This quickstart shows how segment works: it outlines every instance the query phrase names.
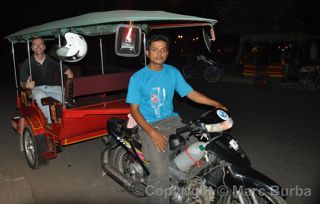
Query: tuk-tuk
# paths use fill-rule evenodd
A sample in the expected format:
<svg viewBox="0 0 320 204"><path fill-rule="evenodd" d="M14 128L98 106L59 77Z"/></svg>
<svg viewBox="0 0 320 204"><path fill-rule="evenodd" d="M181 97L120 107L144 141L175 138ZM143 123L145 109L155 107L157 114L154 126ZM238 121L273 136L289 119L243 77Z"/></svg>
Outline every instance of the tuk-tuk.
<svg viewBox="0 0 320 204"><path fill-rule="evenodd" d="M308 64L313 60L318 59L318 55L317 50L315 54L314 46L319 47L320 37L316 35L296 34L270 34L248 35L244 35L240 37L240 44L238 56L235 62L243 67L243 75L246 77L252 77L257 75L257 71L263 70L269 78L282 79L294 72L299 66Z"/></svg>
<svg viewBox="0 0 320 204"><path fill-rule="evenodd" d="M11 44L15 78L17 106L19 114L12 117L11 122L13 129L19 134L20 142L20 150L24 152L27 162L32 169L48 164L49 160L56 157L58 152L61 152L64 146L108 135L106 121L112 117L127 119L130 112L129 105L125 103L125 99L128 82L133 70L115 66L114 62L122 62L133 59L139 59L143 64L147 63L145 52L146 46L146 35L152 30L168 28L195 27L200 27L207 31L208 35L204 33L205 41L209 47L211 34L216 20L159 11L116 10L114 11L96 12L54 21L24 29L5 37ZM49 106L52 124L48 125L45 118L33 96L32 91L22 89L19 85L19 65L17 61L15 49L21 44L25 44L30 67L30 41L35 38L41 37L49 43L62 47L65 35L69 33L75 33L83 37L88 44L88 54L80 61L68 64L73 70L83 66L89 67L88 62L94 62L92 66L99 67L100 72L89 75L76 75L71 79L66 80L60 75L60 83L62 95L62 102L50 97L42 99L41 104ZM107 52L114 49L116 55L109 58ZM60 71L62 74L62 61L60 61ZM93 58L89 59L90 51Z"/></svg>

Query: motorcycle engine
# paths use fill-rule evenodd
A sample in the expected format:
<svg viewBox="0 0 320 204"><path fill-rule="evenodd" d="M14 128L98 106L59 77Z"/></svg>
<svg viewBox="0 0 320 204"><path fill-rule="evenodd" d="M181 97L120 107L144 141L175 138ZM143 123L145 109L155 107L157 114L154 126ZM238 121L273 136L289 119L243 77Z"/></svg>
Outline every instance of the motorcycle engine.
<svg viewBox="0 0 320 204"><path fill-rule="evenodd" d="M140 164L136 163L138 162L133 162L133 163L129 165L130 174L132 179L137 182L142 183L144 183L145 179L144 178L144 171Z"/></svg>
<svg viewBox="0 0 320 204"><path fill-rule="evenodd" d="M171 186L172 189L170 199L172 204L190 204L188 203L210 204L214 202L215 196L215 191L210 187L205 184L207 180L197 177L187 182L186 181L184 185L179 185Z"/></svg>

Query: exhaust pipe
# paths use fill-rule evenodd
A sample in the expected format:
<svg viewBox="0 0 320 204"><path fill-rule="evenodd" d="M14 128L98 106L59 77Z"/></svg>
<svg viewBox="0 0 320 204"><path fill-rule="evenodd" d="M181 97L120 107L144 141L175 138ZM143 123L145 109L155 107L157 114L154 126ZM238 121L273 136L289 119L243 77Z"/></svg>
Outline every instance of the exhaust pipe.
<svg viewBox="0 0 320 204"><path fill-rule="evenodd" d="M127 190L131 190L133 182L131 179L126 177L120 172L111 166L109 160L110 149L106 147L105 151L102 152L101 157L101 164L102 168L105 172L105 173L122 186Z"/></svg>
<svg viewBox="0 0 320 204"><path fill-rule="evenodd" d="M118 183L122 186L127 190L129 191L132 190L132 183L131 179L126 178L122 173L118 171L114 168L108 163L103 165L103 169L106 173L109 176Z"/></svg>

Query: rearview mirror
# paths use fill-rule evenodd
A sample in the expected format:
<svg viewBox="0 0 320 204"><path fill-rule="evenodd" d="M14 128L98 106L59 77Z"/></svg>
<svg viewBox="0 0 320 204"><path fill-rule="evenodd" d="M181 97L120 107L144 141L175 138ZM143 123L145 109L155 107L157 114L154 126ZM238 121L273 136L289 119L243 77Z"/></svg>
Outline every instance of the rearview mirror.
<svg viewBox="0 0 320 204"><path fill-rule="evenodd" d="M130 25L122 25L117 28L115 42L115 51L117 55L127 57L136 57L140 55L141 43L141 30L139 27Z"/></svg>

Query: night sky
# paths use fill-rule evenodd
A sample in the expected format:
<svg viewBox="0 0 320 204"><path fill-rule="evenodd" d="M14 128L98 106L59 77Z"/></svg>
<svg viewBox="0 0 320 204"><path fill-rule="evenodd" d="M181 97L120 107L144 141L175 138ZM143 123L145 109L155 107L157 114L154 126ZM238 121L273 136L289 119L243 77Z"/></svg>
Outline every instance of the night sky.
<svg viewBox="0 0 320 204"><path fill-rule="evenodd" d="M154 1L120 0L106 0L76 1L41 1L37 0L29 1L12 0L6 3L6 7L2 5L0 15L1 26L0 35L1 40L0 41L0 61L11 59L10 44L4 37L11 34L28 27L37 25L52 21L98 11L118 10L122 9L145 10L163 10L185 14L194 14L198 13L193 9L198 6L190 6L192 1L190 0L163 0L158 3L154 3Z"/></svg>
<svg viewBox="0 0 320 204"><path fill-rule="evenodd" d="M1 35L7 35L27 27L55 20L74 16L96 11L112 10L119 9L153 10L163 10L185 14L198 15L202 17L208 17L208 14L202 12L201 8L207 0L200 0L199 2L192 0L163 0L159 1L127 0L102 0L80 1L40 1L36 0L30 1L24 1L12 0L7 2L8 6L2 6L1 17L2 24ZM320 29L318 23L318 16L317 8L314 1L308 0L295 0L297 9L302 11L306 25L306 31L310 33L320 33ZM232 5L232 0L230 0L230 5Z"/></svg>
<svg viewBox="0 0 320 204"><path fill-rule="evenodd" d="M202 0L198 1L192 0L163 0L159 1L127 0L102 0L80 1L40 1L36 0L30 1L24 1L12 0L7 2L8 6L1 6L1 30L0 35L1 39L1 56L6 56L10 45L4 37L10 34L18 31L24 28L56 20L79 15L91 12L121 9L150 10L163 10L182 14L197 15L201 17L209 17L209 13L203 13L203 7L208 0ZM305 25L305 32L311 34L320 34L320 26L318 23L318 15L317 8L314 1L308 0L295 0L297 9L299 9L302 14ZM233 1L228 1L231 6ZM218 21L223 22L223 20L217 19Z"/></svg>

